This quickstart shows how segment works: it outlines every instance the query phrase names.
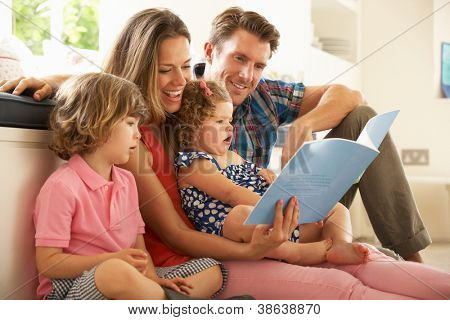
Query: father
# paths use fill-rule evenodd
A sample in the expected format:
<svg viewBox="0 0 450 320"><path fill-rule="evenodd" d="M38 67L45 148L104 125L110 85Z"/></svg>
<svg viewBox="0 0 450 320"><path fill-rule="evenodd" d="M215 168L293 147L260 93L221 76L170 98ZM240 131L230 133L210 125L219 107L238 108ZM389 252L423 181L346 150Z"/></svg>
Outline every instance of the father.
<svg viewBox="0 0 450 320"><path fill-rule="evenodd" d="M301 83L290 83L262 78L262 73L272 55L276 51L279 41L279 31L262 16L257 13L232 7L219 14L213 21L209 40L204 47L206 62L203 76L208 79L223 80L232 98L234 109L234 142L231 148L236 150L240 155L260 166L267 167L273 147L277 138L277 128L282 125L291 124L282 153L282 166L286 163L305 140L310 139L312 132L333 129L326 138L337 137L355 140L368 120L375 115L375 110L363 105L364 101L360 92L352 90L342 85L330 85L311 87L306 87ZM365 172L359 183L354 185L341 200L346 207L350 207L358 187L374 230L383 247L391 249L410 261L423 262L419 252L431 243L431 239L423 224L395 147L389 134L384 140L379 149L381 153Z"/></svg>

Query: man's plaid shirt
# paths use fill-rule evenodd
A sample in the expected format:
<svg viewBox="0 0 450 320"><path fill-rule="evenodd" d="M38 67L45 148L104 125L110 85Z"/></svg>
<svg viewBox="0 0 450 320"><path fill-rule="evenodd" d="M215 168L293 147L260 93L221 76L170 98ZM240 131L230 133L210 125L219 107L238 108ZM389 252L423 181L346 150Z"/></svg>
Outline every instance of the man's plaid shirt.
<svg viewBox="0 0 450 320"><path fill-rule="evenodd" d="M256 89L243 103L236 107L233 113L233 121L234 133L233 140L230 150L234 150L245 159L254 163L260 167L267 167L269 163L272 149L277 139L277 131L278 127L292 122L298 117L304 92L304 85L301 83L289 83L278 80L271 80L262 78L258 84Z"/></svg>

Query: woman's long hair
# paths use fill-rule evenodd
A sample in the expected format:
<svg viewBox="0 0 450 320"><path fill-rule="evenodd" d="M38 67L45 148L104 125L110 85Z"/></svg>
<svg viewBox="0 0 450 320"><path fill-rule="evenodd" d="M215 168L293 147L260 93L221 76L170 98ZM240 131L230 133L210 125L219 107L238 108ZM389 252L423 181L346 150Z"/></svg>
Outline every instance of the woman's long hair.
<svg viewBox="0 0 450 320"><path fill-rule="evenodd" d="M164 125L167 116L162 102L158 85L158 72L159 64L158 55L161 44L165 39L181 36L185 37L190 43L190 34L184 22L176 15L167 9L151 8L139 12L129 19L126 25L117 39L104 65L104 71L126 79L135 83L140 89L148 104L150 117L148 119L149 124L160 126L161 137L159 137L167 151L171 152L173 145L173 140L169 134L170 128Z"/></svg>

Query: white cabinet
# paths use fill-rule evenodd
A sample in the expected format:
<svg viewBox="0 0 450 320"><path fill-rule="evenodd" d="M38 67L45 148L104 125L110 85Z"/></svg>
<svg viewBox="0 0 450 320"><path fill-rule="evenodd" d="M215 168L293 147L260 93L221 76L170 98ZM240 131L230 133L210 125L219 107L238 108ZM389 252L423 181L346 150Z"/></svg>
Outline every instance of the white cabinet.
<svg viewBox="0 0 450 320"><path fill-rule="evenodd" d="M35 259L33 212L35 199L41 187L47 178L61 162L47 147L50 140L50 135L48 131L0 127L0 174L1 178L0 191L1 196L0 209L2 222L0 226L0 254L1 258L0 277L0 299L35 299L38 280Z"/></svg>

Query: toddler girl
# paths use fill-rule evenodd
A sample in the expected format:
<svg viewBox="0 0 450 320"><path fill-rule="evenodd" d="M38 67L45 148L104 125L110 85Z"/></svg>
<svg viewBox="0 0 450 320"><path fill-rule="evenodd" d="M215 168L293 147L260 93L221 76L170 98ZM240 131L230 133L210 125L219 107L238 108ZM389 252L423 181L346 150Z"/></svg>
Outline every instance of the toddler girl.
<svg viewBox="0 0 450 320"><path fill-rule="evenodd" d="M53 133L53 142L50 147L60 158L69 161L53 173L44 184L37 198L34 214L37 269L39 273L38 297L46 299L163 299L174 292L161 287L189 294L192 288L191 284L183 278L165 279L158 277L143 240L144 224L139 210L137 190L133 174L114 165L126 163L136 148L140 138L138 124L147 117L148 108L137 86L129 81L104 73L91 73L74 78L58 91L56 105L52 113L50 123Z"/></svg>
<svg viewBox="0 0 450 320"><path fill-rule="evenodd" d="M225 88L215 82L201 80L188 83L183 93L181 109L174 116L176 142L179 150L175 162L183 208L198 230L222 236L238 242L249 242L255 226L242 224L275 177L271 171L259 168L249 162L244 160L235 152L228 150L233 138L233 128L232 124L233 106L229 95ZM348 211L343 205L337 203L319 228L302 228L301 235L298 227L292 234L290 240L271 252L267 257L284 260L290 263L302 265L318 264L327 261L337 264L359 264L367 261L368 249L363 244L352 243L351 228Z"/></svg>

